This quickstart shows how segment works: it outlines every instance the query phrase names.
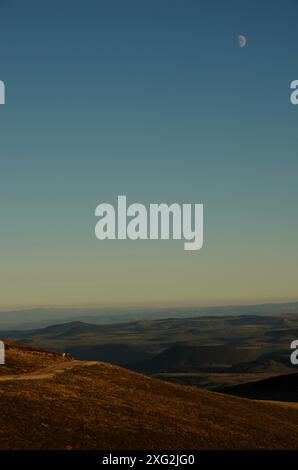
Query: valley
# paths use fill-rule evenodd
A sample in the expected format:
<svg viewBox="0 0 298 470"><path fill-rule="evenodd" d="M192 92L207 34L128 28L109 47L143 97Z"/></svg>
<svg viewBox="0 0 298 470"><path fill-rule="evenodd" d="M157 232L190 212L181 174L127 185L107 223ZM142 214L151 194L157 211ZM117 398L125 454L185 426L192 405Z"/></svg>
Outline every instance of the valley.
<svg viewBox="0 0 298 470"><path fill-rule="evenodd" d="M296 368L290 362L291 349L289 344L298 337L298 313L291 312L271 315L239 314L230 315L178 317L133 320L120 323L100 324L78 321L50 325L45 327L26 330L0 330L0 337L12 339L35 348L41 348L60 354L67 353L77 360L90 361L104 361L171 382L202 388L215 389L297 372Z"/></svg>

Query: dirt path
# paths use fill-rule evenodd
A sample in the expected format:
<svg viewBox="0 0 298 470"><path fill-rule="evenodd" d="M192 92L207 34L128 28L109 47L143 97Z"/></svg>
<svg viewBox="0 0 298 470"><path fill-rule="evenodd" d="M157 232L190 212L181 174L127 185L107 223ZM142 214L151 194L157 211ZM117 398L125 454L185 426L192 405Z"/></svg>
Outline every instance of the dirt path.
<svg viewBox="0 0 298 470"><path fill-rule="evenodd" d="M20 374L0 376L0 382L22 380L36 380L53 378L57 375L62 373L66 370L72 369L79 366L91 366L99 363L95 361L83 361L73 360L68 362L64 361L48 367L31 372Z"/></svg>

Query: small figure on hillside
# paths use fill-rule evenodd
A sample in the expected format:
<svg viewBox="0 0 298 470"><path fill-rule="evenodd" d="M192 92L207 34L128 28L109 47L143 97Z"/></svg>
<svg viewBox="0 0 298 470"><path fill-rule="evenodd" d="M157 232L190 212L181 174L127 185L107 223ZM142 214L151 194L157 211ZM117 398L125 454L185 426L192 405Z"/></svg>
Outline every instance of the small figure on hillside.
<svg viewBox="0 0 298 470"><path fill-rule="evenodd" d="M66 352L62 353L62 357L68 359L69 360L73 360L73 357L68 353L64 353Z"/></svg>

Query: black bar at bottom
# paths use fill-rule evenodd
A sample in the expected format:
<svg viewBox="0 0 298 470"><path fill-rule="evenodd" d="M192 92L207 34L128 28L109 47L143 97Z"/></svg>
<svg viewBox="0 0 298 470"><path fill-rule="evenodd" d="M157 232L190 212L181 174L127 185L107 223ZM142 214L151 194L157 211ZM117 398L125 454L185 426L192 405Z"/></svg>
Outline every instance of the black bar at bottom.
<svg viewBox="0 0 298 470"><path fill-rule="evenodd" d="M283 466L289 464L296 464L298 461L298 451L261 451L162 451L138 450L134 451L106 450L99 450L97 451L0 451L0 465L10 464L35 466L63 464L71 465L77 468L105 468L119 466L124 469L145 467L149 468L162 468L166 466L169 468L182 468L189 467L206 469L213 465L228 465L236 468L251 466L256 464L269 466L271 462L275 465Z"/></svg>

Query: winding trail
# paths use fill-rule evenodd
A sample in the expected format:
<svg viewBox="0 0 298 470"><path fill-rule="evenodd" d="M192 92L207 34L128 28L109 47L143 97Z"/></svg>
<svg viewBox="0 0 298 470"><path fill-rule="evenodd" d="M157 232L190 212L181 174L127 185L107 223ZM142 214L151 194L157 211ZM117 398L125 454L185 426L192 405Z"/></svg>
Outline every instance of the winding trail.
<svg viewBox="0 0 298 470"><path fill-rule="evenodd" d="M20 374L13 374L0 376L0 382L12 381L33 380L49 379L54 377L62 373L67 370L72 369L76 367L85 367L95 365L100 363L96 361L86 361L72 360L68 362L64 361L48 367L31 372L24 373Z"/></svg>

